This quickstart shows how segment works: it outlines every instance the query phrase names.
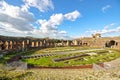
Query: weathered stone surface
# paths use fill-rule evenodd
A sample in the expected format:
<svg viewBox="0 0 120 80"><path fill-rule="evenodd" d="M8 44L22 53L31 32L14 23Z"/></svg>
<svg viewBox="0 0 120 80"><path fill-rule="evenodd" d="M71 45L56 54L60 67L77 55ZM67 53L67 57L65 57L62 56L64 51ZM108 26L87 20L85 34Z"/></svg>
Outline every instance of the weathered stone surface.
<svg viewBox="0 0 120 80"><path fill-rule="evenodd" d="M4 36L0 36L0 51L5 51L5 50L17 52L24 51L28 50L32 48L34 49L35 48L45 48L49 47L64 46L83 46L94 47L98 47L102 48L107 47L116 49L120 50L120 37L101 37L101 35L99 34L95 34L91 36L94 36L92 37L88 37L80 38L72 40L62 40L54 39L44 38L40 38L24 37L12 37Z"/></svg>

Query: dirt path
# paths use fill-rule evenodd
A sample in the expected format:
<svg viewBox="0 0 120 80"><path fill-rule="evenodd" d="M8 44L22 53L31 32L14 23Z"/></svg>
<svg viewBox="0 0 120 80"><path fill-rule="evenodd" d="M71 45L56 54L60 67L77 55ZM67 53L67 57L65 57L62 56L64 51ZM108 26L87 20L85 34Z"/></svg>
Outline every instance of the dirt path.
<svg viewBox="0 0 120 80"><path fill-rule="evenodd" d="M104 67L107 68L112 68L120 66L120 58L118 58L109 62L104 62Z"/></svg>
<svg viewBox="0 0 120 80"><path fill-rule="evenodd" d="M68 54L80 52L85 52L94 51L101 50L105 50L102 48L98 49L92 49L88 50L90 49L86 50L78 50L74 51L62 52L58 52L55 54Z"/></svg>

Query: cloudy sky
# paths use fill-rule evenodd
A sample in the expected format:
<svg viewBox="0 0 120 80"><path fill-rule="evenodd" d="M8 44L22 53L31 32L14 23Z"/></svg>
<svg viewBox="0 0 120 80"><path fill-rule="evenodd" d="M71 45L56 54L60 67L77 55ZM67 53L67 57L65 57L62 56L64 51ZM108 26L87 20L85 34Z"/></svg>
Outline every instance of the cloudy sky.
<svg viewBox="0 0 120 80"><path fill-rule="evenodd" d="M46 37L64 39L71 39L86 36L91 36L91 34L96 33L100 33L104 36L120 36L120 0L0 0L0 35L13 36L24 36L22 37L28 36L42 38Z"/></svg>

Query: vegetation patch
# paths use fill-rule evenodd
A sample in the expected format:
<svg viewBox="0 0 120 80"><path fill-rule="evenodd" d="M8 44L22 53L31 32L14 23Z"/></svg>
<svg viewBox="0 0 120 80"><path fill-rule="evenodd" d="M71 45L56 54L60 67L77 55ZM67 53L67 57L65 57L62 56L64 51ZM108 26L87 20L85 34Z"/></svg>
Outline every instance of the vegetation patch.
<svg viewBox="0 0 120 80"><path fill-rule="evenodd" d="M10 53L6 55L5 56L0 58L0 64L4 64L11 58L16 55L20 54L22 57L21 61L25 62L29 65L39 66L48 67L57 67L74 66L87 65L95 63L99 63L108 62L115 59L120 57L120 52L116 50L110 49L105 49L107 48L103 49L96 48L84 47L57 47L53 48L49 48L38 50L32 50L22 53ZM27 56L26 58L24 57ZM86 55L88 56L85 56Z"/></svg>
<svg viewBox="0 0 120 80"><path fill-rule="evenodd" d="M115 50L109 49L99 49L101 50L94 48L96 49L90 48L88 48L84 47L86 48L76 47L61 47L59 48L59 47L56 49L63 50L61 51L63 52L57 52L59 51L52 52L54 50L57 48L53 48L44 49L43 51L47 50L51 53L46 52L42 53L42 50L39 50L31 54L31 55L42 54L53 54L53 53L57 55L47 56L38 57L30 58L22 59L23 62L27 62L30 65L38 66L49 67L60 67L71 66L75 66L86 65L96 63L101 63L110 61L120 57L120 52ZM67 50L69 49L72 49L72 51L66 51ZM78 52L77 50L81 50L83 52ZM65 51L64 53L63 51L65 49ZM88 51L89 49L91 51ZM83 56L86 55L88 56ZM86 49L87 51L85 51ZM93 54L94 52L94 56ZM38 53L39 52L41 53Z"/></svg>
<svg viewBox="0 0 120 80"><path fill-rule="evenodd" d="M2 69L0 65L0 80L119 80L120 78L120 66L117 67L112 69L101 70L85 69L35 69L23 70L19 71L9 70L5 69L5 67L2 67Z"/></svg>

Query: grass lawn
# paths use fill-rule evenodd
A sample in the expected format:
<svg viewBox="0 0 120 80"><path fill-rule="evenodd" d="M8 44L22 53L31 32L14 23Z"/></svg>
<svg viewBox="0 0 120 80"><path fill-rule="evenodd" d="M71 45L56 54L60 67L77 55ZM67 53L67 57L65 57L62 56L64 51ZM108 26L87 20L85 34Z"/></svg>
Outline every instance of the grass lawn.
<svg viewBox="0 0 120 80"><path fill-rule="evenodd" d="M0 58L0 64L5 64L9 59L17 54L18 53L12 53L12 52L8 54L3 57Z"/></svg>
<svg viewBox="0 0 120 80"><path fill-rule="evenodd" d="M109 79L115 80L119 80L120 76L120 66L112 69L101 70L85 69L32 69L17 71L12 70L8 70L3 66L0 64L0 80L72 80L96 80L100 79L105 80L111 80ZM120 57L120 52L116 50L108 49L104 49L106 50L98 50L86 52L78 52L67 54L62 54L45 57L36 58L26 59L22 59L22 61L29 63L27 64L32 64L38 66L45 66L56 67L71 66L88 65L86 64L98 63L110 61ZM56 49L59 49L56 51L57 50L54 48L49 48L41 50L34 51L32 50L23 54L24 55L25 55L41 54L46 54L50 52L44 52L45 51L47 50L52 52L64 52L64 51L66 52L70 50L72 51L81 50L89 49L91 48L70 47L61 47ZM99 53L95 55L81 57L67 60L58 62L54 62L53 58L54 59L59 58L64 58L72 56L76 56L78 55L85 54L88 53ZM0 63L2 63L3 64L9 59L13 56L20 53L11 53L1 58L0 59ZM42 52L43 50L43 53Z"/></svg>
<svg viewBox="0 0 120 80"><path fill-rule="evenodd" d="M85 65L89 64L98 63L107 62L115 59L120 57L120 52L116 50L111 49L99 50L90 51L84 52L75 52L73 51L82 50L90 50L95 48L83 47L57 47L55 48L47 48L39 50L33 50L27 51L27 52L22 54L24 56L28 55L29 56L37 54L47 54L58 53L60 54L45 57L33 58L26 59L22 59L23 62L28 62L26 63L38 66L54 67L74 66ZM81 55L82 54L86 54L89 53L98 53L97 55L85 56L75 58L61 61L57 62L53 61L56 59L67 58ZM8 59L9 61L9 59L17 54L21 54L20 53L10 53L4 56L5 57L0 58L0 64L5 64ZM64 53L65 51L65 55Z"/></svg>
<svg viewBox="0 0 120 80"><path fill-rule="evenodd" d="M27 62L29 64L35 65L38 66L54 67L58 67L71 66L87 65L88 64L98 63L107 62L115 59L120 57L120 52L115 50L109 49L105 49L107 50L101 50L103 51L99 50L87 52L81 52L66 54L60 54L52 56L46 57L34 58L26 59L22 59L22 61ZM93 49L94 48L89 48L73 47L59 47L55 48L49 48L41 50L39 50L33 53L31 53L32 55L35 54L47 54L45 53L49 54L47 53L57 52L59 51L66 52L70 50L74 51L79 50ZM54 59L61 58L65 58L73 56L75 56L88 53L94 53L92 52L96 53L100 53L98 54L89 56L85 56L77 58L75 58L71 59L58 62L55 62Z"/></svg>

